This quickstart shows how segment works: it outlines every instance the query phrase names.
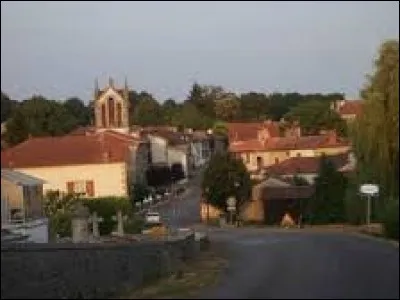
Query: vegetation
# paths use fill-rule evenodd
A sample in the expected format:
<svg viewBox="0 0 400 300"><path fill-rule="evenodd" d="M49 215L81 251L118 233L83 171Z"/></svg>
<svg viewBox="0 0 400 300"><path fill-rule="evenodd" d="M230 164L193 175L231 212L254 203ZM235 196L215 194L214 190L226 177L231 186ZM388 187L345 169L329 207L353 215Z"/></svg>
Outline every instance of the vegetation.
<svg viewBox="0 0 400 300"><path fill-rule="evenodd" d="M312 224L322 224L342 222L345 221L345 210L344 199L346 188L346 178L339 172L335 168L332 162L327 157L323 156L321 158L319 173L315 180L315 193L308 203L306 221Z"/></svg>
<svg viewBox="0 0 400 300"><path fill-rule="evenodd" d="M73 195L62 195L57 191L48 191L45 196L44 200L44 210L45 216L49 218L50 237L55 238L57 235L61 237L71 236L71 221L72 217L73 207L76 202L78 198Z"/></svg>
<svg viewBox="0 0 400 300"><path fill-rule="evenodd" d="M390 208L398 206L398 201L399 191L398 184L399 142L399 40L389 40L382 44L374 64L375 68L373 73L367 77L367 81L361 93L364 103L363 113L356 121L351 130L351 135L353 147L357 160L357 173L348 189L347 196L348 217L353 222L359 222L364 210L356 203L360 201L356 194L360 184L369 183L379 184L380 190L380 197L374 212L383 222L387 233L392 236L397 222L397 236L398 234L398 214L391 212Z"/></svg>
<svg viewBox="0 0 400 300"><path fill-rule="evenodd" d="M389 201L384 211L383 218L382 217L383 223L384 234L388 237L394 239L399 240L399 200L397 199L391 199L393 200Z"/></svg>
<svg viewBox="0 0 400 300"><path fill-rule="evenodd" d="M299 103L298 105L294 107L286 114L285 113L284 119L288 121L297 121L302 129L302 133L306 135L318 135L320 130L336 130L337 133L342 136L346 136L347 132L346 130L347 126L345 122L336 111L330 109L330 102L324 102L316 100L312 100Z"/></svg>
<svg viewBox="0 0 400 300"><path fill-rule="evenodd" d="M234 158L230 153L225 153L221 154L217 154L211 158L210 162L203 175L202 188L205 196L209 203L226 211L226 201L230 196L235 196L237 200L237 207L240 207L241 204L249 199L252 183L250 179L250 176L241 160Z"/></svg>
<svg viewBox="0 0 400 300"><path fill-rule="evenodd" d="M130 118L130 124L145 126L150 125L165 125L176 126L180 128L206 129L215 127L216 131L225 134L224 126L220 126L223 122L238 121L242 122L259 121L267 119L280 120L286 113L296 119L299 104L312 101L320 104L320 107L328 107L333 100L340 100L344 98L342 94L334 93L325 95L319 94L309 94L303 95L296 93L282 94L276 93L269 95L253 92L237 95L225 90L219 86L210 86L194 83L186 99L179 102L173 99L167 99L162 103L162 99L156 99L149 93L145 91L129 91L129 97L131 113ZM55 136L67 133L75 129L79 126L86 126L93 123L93 100L86 105L81 99L73 97L63 101L50 100L38 95L33 96L29 99L19 102L11 99L2 91L2 122L7 121L7 132L5 139L10 146L20 143L30 136ZM318 128L333 127L334 117L311 119L311 122L303 122L304 118L300 118L303 125L309 128L314 125ZM290 113L294 108L295 112Z"/></svg>
<svg viewBox="0 0 400 300"><path fill-rule="evenodd" d="M149 189L146 185L140 184L135 184L131 187L131 191L130 193L131 197L130 198L131 204L134 208L135 207L135 203L139 202L143 202L144 199L150 194L150 190Z"/></svg>

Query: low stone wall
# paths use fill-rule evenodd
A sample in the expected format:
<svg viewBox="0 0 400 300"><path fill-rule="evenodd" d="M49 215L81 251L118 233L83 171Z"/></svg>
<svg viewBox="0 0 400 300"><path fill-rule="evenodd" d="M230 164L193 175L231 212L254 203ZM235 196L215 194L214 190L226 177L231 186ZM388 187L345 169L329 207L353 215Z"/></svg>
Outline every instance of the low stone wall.
<svg viewBox="0 0 400 300"><path fill-rule="evenodd" d="M150 241L119 244L110 243L96 244L16 244L2 245L1 260L1 298L13 299L18 298L42 298L46 299L55 298L107 298L117 293L125 287L135 288L147 282L178 271L184 261L193 257L197 250L194 234L189 234L167 241Z"/></svg>

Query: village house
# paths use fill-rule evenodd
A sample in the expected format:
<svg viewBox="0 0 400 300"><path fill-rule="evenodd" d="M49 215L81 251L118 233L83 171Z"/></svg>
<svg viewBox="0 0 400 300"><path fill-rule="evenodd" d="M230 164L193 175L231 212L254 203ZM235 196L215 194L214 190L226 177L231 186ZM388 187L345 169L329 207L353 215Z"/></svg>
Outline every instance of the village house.
<svg viewBox="0 0 400 300"><path fill-rule="evenodd" d="M2 152L1 159L2 167L19 171L46 181L44 185L44 191L53 190L70 193L79 193L89 197L118 196L128 196L130 185L137 182L144 182L148 163L148 144L141 140L137 140L132 137L112 131L107 130L102 132L80 135L68 135L60 137L42 137L30 138L24 142Z"/></svg>
<svg viewBox="0 0 400 300"><path fill-rule="evenodd" d="M283 161L293 157L318 157L323 154L330 155L334 155L346 152L350 149L350 144L336 135L335 131L329 131L326 135L310 136L301 136L300 134L296 136L290 136L278 137L272 136L267 128L263 128L257 132L258 136L254 139L232 142L229 147L229 151L242 159L247 169L251 172L256 172L274 164L278 164Z"/></svg>
<svg viewBox="0 0 400 300"><path fill-rule="evenodd" d="M319 171L321 157L291 157L291 158L265 168L267 176L275 176L284 178L289 179L293 179L294 176L298 176L306 180L310 184L314 184L315 179L318 175ZM349 152L345 152L337 155L326 156L326 158L330 160L338 171L346 173L354 171L356 162L353 153Z"/></svg>
<svg viewBox="0 0 400 300"><path fill-rule="evenodd" d="M192 154L192 149L189 135L183 133L166 130L153 130L149 132L143 131L143 135L146 136L150 144L151 158L152 164L166 164L171 167L174 164L181 164L186 178L192 174L194 167L194 160Z"/></svg>
<svg viewBox="0 0 400 300"><path fill-rule="evenodd" d="M359 100L341 100L337 101L331 103L331 109L335 110L341 117L341 118L347 122L351 122L351 121L355 120L355 118L361 115L363 107L363 101Z"/></svg>
<svg viewBox="0 0 400 300"><path fill-rule="evenodd" d="M2 169L1 172L1 215L2 243L6 241L21 241L40 242L44 243L48 242L48 220L44 217L43 204L43 187L44 181L40 179L14 170Z"/></svg>

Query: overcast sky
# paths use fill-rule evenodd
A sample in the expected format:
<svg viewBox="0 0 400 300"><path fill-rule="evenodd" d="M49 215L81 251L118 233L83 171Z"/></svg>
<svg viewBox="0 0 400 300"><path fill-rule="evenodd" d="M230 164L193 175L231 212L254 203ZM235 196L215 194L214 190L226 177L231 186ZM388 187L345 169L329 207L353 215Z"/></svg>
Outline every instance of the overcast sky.
<svg viewBox="0 0 400 300"><path fill-rule="evenodd" d="M15 99L24 99L35 93L57 100L76 95L86 101L90 100L95 78L99 78L101 86L107 84L109 76L113 76L117 84L123 84L124 76L127 76L130 87L136 90L146 90L156 96L161 101L169 97L181 100L185 98L191 85L195 80L203 84L217 84L235 92L258 91L268 93L275 92L344 92L348 98L356 98L365 78L365 74L372 70L372 62L380 43L387 38L399 38L399 2L249 2L115 2L13 2L1 1L1 89Z"/></svg>

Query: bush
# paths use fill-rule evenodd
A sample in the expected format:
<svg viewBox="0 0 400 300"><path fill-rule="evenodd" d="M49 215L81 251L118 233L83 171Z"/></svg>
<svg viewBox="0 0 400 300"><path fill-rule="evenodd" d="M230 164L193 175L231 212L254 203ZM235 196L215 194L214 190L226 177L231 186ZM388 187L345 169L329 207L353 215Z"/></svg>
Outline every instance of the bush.
<svg viewBox="0 0 400 300"><path fill-rule="evenodd" d="M385 236L389 238L399 240L399 200L397 199L395 200L391 200L385 208L382 220L383 222L383 227Z"/></svg>
<svg viewBox="0 0 400 300"><path fill-rule="evenodd" d="M97 212L98 216L103 218L103 222L99 223L99 230L101 235L107 235L111 233L116 227L117 221L113 220L113 216L116 216L117 211L121 210L123 215L127 215L128 217L132 217L133 213L131 202L127 198L123 197L105 197L101 198L91 198L81 199L82 203L89 208L90 213Z"/></svg>
<svg viewBox="0 0 400 300"><path fill-rule="evenodd" d="M72 234L71 224L72 218L72 214L68 212L60 212L53 215L49 218L49 226L50 236L53 240L57 235L60 237L70 237Z"/></svg>

